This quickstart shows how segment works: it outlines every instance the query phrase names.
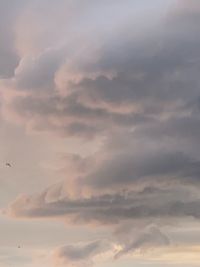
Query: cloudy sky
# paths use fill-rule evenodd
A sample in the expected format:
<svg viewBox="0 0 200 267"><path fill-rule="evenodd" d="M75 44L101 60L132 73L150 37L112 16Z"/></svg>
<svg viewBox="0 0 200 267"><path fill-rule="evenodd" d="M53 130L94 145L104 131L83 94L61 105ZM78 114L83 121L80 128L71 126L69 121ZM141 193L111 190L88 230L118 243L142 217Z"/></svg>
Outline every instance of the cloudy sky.
<svg viewBox="0 0 200 267"><path fill-rule="evenodd" d="M195 0L0 0L0 198L0 267L141 267L199 267L200 257L200 40L200 0ZM8 161L13 167L5 166Z"/></svg>

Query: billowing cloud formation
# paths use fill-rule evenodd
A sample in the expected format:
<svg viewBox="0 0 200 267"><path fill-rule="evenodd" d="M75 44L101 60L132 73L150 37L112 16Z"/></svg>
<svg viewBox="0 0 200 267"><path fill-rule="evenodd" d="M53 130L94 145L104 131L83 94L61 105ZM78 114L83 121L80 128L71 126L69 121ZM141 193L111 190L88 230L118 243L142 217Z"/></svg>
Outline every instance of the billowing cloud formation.
<svg viewBox="0 0 200 267"><path fill-rule="evenodd" d="M81 27L88 32L84 37L78 32L76 36L83 39L81 43L87 42L84 48L77 47L77 40L71 40L72 44L64 40L60 36L56 43L47 45L39 52L34 55L32 49L22 57L14 75L11 79L2 81L2 88L6 86L15 91L15 96L8 100L5 91L4 113L13 114L22 120L26 126L35 130L55 132L65 136L74 135L89 137L107 134L112 130L136 128L138 132L142 126L160 128L166 123L172 125L175 120L178 124L189 119L193 120L196 125L198 121L198 115L193 113L196 107L194 102L199 96L198 70L199 64L197 57L199 46L198 29L194 24L198 18L198 14L193 17L189 14L193 11L196 15L195 2L189 10L180 8L163 18L156 17L159 22L156 26L149 24L148 29L152 33L150 38L145 29L142 35L134 29L127 39L128 29L125 21L116 12L115 22L120 24L122 28L111 27L113 31L113 38L111 39L109 30L104 28L102 24L97 20L97 27L104 30L104 44L95 42L90 38L86 41L87 34L95 35L94 31L86 23ZM77 4L69 5L68 9L75 12L75 16L85 16L91 11L94 5L86 5L83 15L77 14L74 10ZM67 31L79 28L77 19L73 25L72 21ZM170 128L166 134L174 134L179 130ZM113 7L118 11L118 5L111 4L108 11ZM129 17L129 24L138 22L135 17L136 22ZM104 5L98 4L100 9L104 10ZM155 12L148 7L150 12ZM187 27L183 27L186 23Z"/></svg>
<svg viewBox="0 0 200 267"><path fill-rule="evenodd" d="M158 96L159 88L165 81L162 76L156 79L153 72L157 72L163 62L163 72L169 72L169 66L164 63L166 56L160 51L157 59L155 61L153 48L155 40L150 40L150 43L143 47L141 44L146 37L133 32L133 36L129 40L119 38L119 35L127 35L126 21L122 22L123 17L119 11L120 6L112 3L108 10L108 14L114 8L116 9L115 26L113 21L113 26L108 30L102 26L102 21L96 20L97 27L104 30L103 34L105 39L105 44L101 45L90 38L86 41L87 33L83 38L82 43L86 43L84 48L77 47L76 40L70 40L74 43L70 47L67 41L63 40L61 46L58 41L35 55L32 55L32 50L27 54L22 57L18 66L12 79L4 81L2 85L11 88L20 96L14 98L9 101L9 105L5 105L5 109L11 109L13 113L24 119L26 125L38 130L56 131L66 135L73 135L75 134L87 136L101 134L102 131L109 130L110 126L115 127L126 127L139 124L150 121L154 119L154 114L149 114L145 111L142 103L144 98L150 102L149 105L152 105L153 95L163 98L168 93L168 89L163 88L163 91ZM86 5L85 12L81 16L85 16L91 11L91 17L93 14L93 5ZM87 23L83 27L82 31L87 30L91 35L95 34L93 28L88 27ZM99 3L100 13L104 11L105 6ZM110 30L114 32L114 40L110 40ZM151 68L151 73L147 66L153 64L155 69ZM29 95L21 96L20 91L24 91ZM69 4L69 10L74 10L75 6ZM78 27L76 19L72 27ZM120 31L116 26L120 23L122 28ZM126 15L131 18L130 10ZM144 50L146 55L142 56ZM76 33L78 38L80 33ZM118 45L117 40L121 40ZM121 108L117 110L119 104ZM124 5L125 11L128 11ZM45 89L45 95L42 93ZM127 1L129 5L131 1ZM39 90L40 94L36 91ZM147 94L151 91L150 95Z"/></svg>
<svg viewBox="0 0 200 267"><path fill-rule="evenodd" d="M164 225L176 221L183 222L192 218L199 221L200 215L199 183L200 171L199 135L200 131L200 82L199 75L200 61L199 57L200 47L199 29L200 15L199 1L195 0L189 2L178 0L158 1L154 4L143 1L101 1L62 1L58 3L48 0L42 1L29 1L4 20L11 18L12 31L7 38L15 41L13 47L0 47L0 56L6 48L9 65L5 72L0 70L4 79L0 79L1 107L2 117L6 120L17 122L30 131L53 133L59 138L75 137L88 142L92 139L103 143L96 153L85 156L77 155L67 156L63 176L63 182L32 196L20 196L8 206L7 213L19 218L60 218L78 223L119 224L129 222L136 227L138 223L145 226L155 222ZM117 257L132 251L141 245L168 245L168 239L158 230L152 230L123 246ZM83 260L93 254L93 249L100 244L80 248L64 247L57 253L62 262ZM153 242L151 236L156 236Z"/></svg>

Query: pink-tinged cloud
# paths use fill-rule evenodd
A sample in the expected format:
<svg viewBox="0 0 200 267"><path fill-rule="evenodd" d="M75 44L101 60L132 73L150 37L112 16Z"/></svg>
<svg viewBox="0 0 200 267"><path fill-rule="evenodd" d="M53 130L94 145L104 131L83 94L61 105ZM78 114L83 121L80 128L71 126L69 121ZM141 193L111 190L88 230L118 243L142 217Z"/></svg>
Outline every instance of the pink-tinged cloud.
<svg viewBox="0 0 200 267"><path fill-rule="evenodd" d="M182 225L190 220L199 222L200 216L199 184L200 170L200 148L199 144L200 128L200 81L199 76L200 62L199 58L200 50L200 10L198 1L166 1L156 0L154 4L149 1L104 1L64 1L30 1L14 2L12 7L0 0L0 26L0 36L5 36L0 44L0 107L2 120L17 124L27 131L27 135L36 132L42 136L46 134L54 134L56 138L52 137L52 144L56 139L63 143L63 150L67 147L65 140L69 142L72 137L80 142L91 141L102 142L100 147L93 146L94 153L85 152L83 157L79 149L70 156L66 153L63 165L55 175L61 182L31 195L26 193L19 196L9 204L5 213L15 219L22 219L58 220L80 225L94 223L114 230L122 225L132 225L138 231L150 224L158 224L162 229L172 223ZM59 264L88 264L101 250L99 241L79 246L66 246L57 250L55 258ZM159 230L152 228L135 239L131 238L125 244L119 242L120 250L116 258L133 252L141 246L146 247L168 245L168 238ZM36 181L40 181L40 176L35 176Z"/></svg>

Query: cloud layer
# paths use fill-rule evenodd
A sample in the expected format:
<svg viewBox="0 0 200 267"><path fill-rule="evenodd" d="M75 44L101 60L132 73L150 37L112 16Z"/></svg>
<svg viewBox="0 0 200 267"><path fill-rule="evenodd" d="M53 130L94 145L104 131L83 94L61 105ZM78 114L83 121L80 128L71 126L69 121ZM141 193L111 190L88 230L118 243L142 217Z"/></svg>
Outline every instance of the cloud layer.
<svg viewBox="0 0 200 267"><path fill-rule="evenodd" d="M94 149L95 153L85 156L76 151L71 156L66 151L64 168L58 174L62 176L63 182L50 187L31 196L24 194L16 199L9 205L5 212L15 218L54 218L78 224L96 223L103 226L112 224L114 228L129 223L140 230L155 223L161 228L175 222L182 223L192 219L199 221L200 215L199 183L200 171L199 135L200 131L200 81L199 76L200 60L199 56L200 48L199 26L200 18L200 1L167 0L165 4L159 0L150 4L145 1L108 1L67 1L62 0L57 3L51 0L39 1L18 1L9 10L7 2L0 0L0 22L7 27L0 27L0 35L4 36L0 46L0 75L1 115L4 120L20 125L30 134L35 133L53 135L64 140L74 137L88 143L92 141L101 143L100 148ZM97 251L101 251L101 241L77 247L67 246L58 249L56 256L61 264L77 261L88 263L88 258L92 258ZM147 232L126 244L121 244L122 249L116 254L115 259L142 246L169 245L168 239L159 228L148 228Z"/></svg>

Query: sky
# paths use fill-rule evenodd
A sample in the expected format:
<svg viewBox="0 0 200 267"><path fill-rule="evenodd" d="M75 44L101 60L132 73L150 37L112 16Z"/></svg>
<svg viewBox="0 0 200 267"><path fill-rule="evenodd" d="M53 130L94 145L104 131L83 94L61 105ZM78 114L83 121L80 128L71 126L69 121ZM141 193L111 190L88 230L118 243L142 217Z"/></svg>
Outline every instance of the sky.
<svg viewBox="0 0 200 267"><path fill-rule="evenodd" d="M199 267L200 257L200 61L200 4L199 0L43 0L0 0L0 206L0 267L176 267Z"/></svg>

